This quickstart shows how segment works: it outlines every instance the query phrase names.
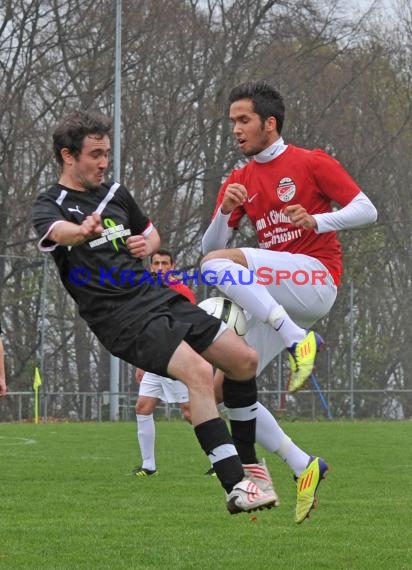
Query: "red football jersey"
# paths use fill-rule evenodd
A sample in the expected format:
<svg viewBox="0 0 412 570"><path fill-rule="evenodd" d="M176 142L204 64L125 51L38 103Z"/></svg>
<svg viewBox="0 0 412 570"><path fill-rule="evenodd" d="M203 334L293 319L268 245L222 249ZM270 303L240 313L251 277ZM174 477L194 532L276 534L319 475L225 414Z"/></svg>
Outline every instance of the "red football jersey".
<svg viewBox="0 0 412 570"><path fill-rule="evenodd" d="M309 150L290 145L275 159L266 163L257 163L254 159L238 171L234 169L220 189L214 216L220 207L227 184L240 183L246 187L248 194L247 201L231 213L228 226L237 229L241 219L246 214L254 226L256 231L260 248L293 253L299 253L314 257L321 261L329 270L337 283L342 272L342 259L341 246L334 231L318 235L315 231L294 227L283 212L287 205L300 204L311 214L331 212L333 201L342 206L347 205L361 190L337 160L321 150Z"/></svg>
<svg viewBox="0 0 412 570"><path fill-rule="evenodd" d="M189 287L179 281L173 282L172 281L167 285L171 288L181 294L185 296L191 303L196 304L196 300L195 296L193 292Z"/></svg>

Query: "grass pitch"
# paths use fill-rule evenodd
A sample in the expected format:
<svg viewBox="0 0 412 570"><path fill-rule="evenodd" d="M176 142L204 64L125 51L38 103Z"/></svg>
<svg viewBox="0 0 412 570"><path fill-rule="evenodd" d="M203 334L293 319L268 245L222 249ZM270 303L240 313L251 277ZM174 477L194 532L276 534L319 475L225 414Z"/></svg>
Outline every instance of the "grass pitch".
<svg viewBox="0 0 412 570"><path fill-rule="evenodd" d="M281 500L280 508L258 513L254 522L248 514L231 516L226 512L223 493L216 479L203 476L209 466L196 441L191 426L181 421L158 421L157 426L157 454L159 477L147 479L134 479L128 474L139 461L135 423L69 424L0 424L0 567L10 570L127 569L179 569L294 570L386 569L408 570L412 569L412 542L411 525L412 485L411 422L372 423L281 423L286 432L308 452L324 456L333 468L319 489L319 508L300 526L293 522L295 487L290 470L277 456L265 454Z"/></svg>

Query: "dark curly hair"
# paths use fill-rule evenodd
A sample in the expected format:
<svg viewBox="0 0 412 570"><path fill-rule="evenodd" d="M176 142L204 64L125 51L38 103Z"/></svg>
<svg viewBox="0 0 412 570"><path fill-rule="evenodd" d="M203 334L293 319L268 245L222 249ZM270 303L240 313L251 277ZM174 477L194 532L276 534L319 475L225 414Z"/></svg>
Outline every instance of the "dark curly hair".
<svg viewBox="0 0 412 570"><path fill-rule="evenodd" d="M78 157L82 150L84 138L88 135L92 134L99 138L111 134L111 121L105 116L97 112L75 111L64 118L53 134L53 149L55 157L60 166L64 163L61 154L62 148L67 148L73 156Z"/></svg>

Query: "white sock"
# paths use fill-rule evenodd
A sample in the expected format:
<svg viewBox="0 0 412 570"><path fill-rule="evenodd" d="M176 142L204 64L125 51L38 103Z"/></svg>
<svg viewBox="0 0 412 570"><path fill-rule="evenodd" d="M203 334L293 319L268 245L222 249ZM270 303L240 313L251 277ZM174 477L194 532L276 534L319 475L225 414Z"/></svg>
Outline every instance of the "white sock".
<svg viewBox="0 0 412 570"><path fill-rule="evenodd" d="M282 430L274 417L262 404L258 402L256 425L256 442L270 452L276 452L289 466L294 472L298 477L305 469L309 461L310 456L293 443L291 439Z"/></svg>
<svg viewBox="0 0 412 570"><path fill-rule="evenodd" d="M278 332L287 347L291 347L294 343L301 341L306 336L307 332L293 321L280 304L278 307L272 310L267 322Z"/></svg>
<svg viewBox="0 0 412 570"><path fill-rule="evenodd" d="M211 259L203 263L201 268L202 274L206 271L212 271L216 277L218 282L215 286L221 291L251 314L256 316L261 321L266 322L272 310L279 305L268 292L264 286L257 284L257 277L253 273L253 283L245 285L240 284L234 285L228 279L224 280L224 276L230 276L237 283L239 283L239 272L243 277L243 281L248 283L250 279L250 270L242 265L236 263L228 259L218 258L220 259ZM222 279L225 282L221 283Z"/></svg>
<svg viewBox="0 0 412 570"><path fill-rule="evenodd" d="M137 436L140 448L142 459L142 467L149 470L156 470L155 455L155 427L153 414L148 415L136 414L137 424Z"/></svg>
<svg viewBox="0 0 412 570"><path fill-rule="evenodd" d="M218 289L243 308L263 322L267 322L278 332L285 344L289 347L303 339L306 335L306 331L297 325L288 315L282 306L273 298L264 285L258 284L257 276L249 269L228 259L219 258L209 260L203 263L201 269L202 273L211 270L216 277ZM233 285L232 280L237 283Z"/></svg>

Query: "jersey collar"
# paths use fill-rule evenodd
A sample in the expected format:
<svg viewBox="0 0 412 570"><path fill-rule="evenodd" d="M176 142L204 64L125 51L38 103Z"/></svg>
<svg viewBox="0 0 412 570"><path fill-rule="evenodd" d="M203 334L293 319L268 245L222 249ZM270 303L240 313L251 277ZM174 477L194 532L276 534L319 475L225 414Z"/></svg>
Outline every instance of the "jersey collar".
<svg viewBox="0 0 412 570"><path fill-rule="evenodd" d="M281 137L271 145L254 156L254 160L259 163L265 163L269 162L277 157L285 151L287 147L284 142L283 138Z"/></svg>

